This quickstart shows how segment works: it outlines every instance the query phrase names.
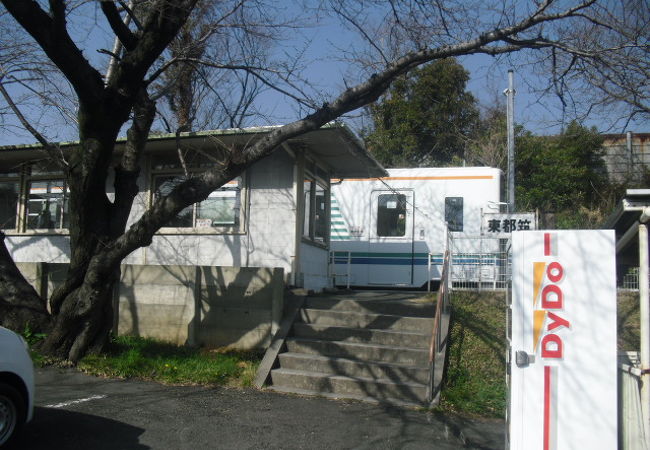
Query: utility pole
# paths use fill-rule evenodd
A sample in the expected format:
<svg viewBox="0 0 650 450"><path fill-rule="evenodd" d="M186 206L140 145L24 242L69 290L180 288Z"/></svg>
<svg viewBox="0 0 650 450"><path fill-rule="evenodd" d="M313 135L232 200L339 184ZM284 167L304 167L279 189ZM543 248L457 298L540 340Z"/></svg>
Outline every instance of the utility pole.
<svg viewBox="0 0 650 450"><path fill-rule="evenodd" d="M503 92L507 97L507 146L508 150L507 159L507 194L508 212L515 212L515 172L514 168L515 164L514 121L514 98L515 94L514 83L514 73L511 68L508 72L508 88Z"/></svg>
<svg viewBox="0 0 650 450"><path fill-rule="evenodd" d="M650 263L649 258L648 223L650 220L650 208L645 208L642 213L639 219L638 231L639 249L639 279L640 317L640 343L641 385L641 407L646 444L650 443L650 375L649 371L650 367L650 294L649 290L650 278L648 267Z"/></svg>

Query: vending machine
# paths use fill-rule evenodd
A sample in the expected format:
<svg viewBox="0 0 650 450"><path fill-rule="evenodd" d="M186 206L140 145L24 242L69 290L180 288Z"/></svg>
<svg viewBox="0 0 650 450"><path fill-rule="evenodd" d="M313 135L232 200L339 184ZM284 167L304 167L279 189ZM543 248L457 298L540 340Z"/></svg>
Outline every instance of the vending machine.
<svg viewBox="0 0 650 450"><path fill-rule="evenodd" d="M575 231L528 231L512 233L512 286L509 378L508 445L512 450L617 449L617 380L615 236L612 230Z"/></svg>

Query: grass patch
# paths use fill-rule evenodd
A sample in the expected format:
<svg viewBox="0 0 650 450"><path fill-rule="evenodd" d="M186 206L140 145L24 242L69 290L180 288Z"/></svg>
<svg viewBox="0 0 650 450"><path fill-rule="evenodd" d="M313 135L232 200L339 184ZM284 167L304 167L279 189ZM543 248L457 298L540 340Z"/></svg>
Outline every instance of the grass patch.
<svg viewBox="0 0 650 450"><path fill-rule="evenodd" d="M183 384L224 385L240 387L251 386L262 356L260 352L220 351L183 347L146 338L122 336L113 339L103 354L86 356L78 363L78 368L87 373L102 376L124 378L135 378L160 382L166 384Z"/></svg>
<svg viewBox="0 0 650 450"><path fill-rule="evenodd" d="M440 407L444 410L486 417L504 417L506 406L506 353L507 347L505 331L506 325L506 305L505 294L462 292L454 292L451 299L452 309L448 353L447 371L441 397Z"/></svg>

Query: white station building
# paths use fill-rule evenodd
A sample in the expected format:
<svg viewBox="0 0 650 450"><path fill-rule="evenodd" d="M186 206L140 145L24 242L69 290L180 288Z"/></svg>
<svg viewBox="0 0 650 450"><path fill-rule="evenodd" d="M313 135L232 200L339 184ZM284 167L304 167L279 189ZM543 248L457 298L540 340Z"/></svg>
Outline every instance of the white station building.
<svg viewBox="0 0 650 450"><path fill-rule="evenodd" d="M243 174L212 194L206 200L186 209L171 223L157 233L151 245L134 251L123 263L142 265L185 265L283 268L287 285L319 290L329 285L328 270L330 218L330 179L386 176L385 171L369 154L350 130L339 123L330 125L290 140L270 156L256 163ZM52 168L39 145L0 146L0 223L6 236L6 244L16 262L66 263L69 259L69 246L67 198L69 192L62 174ZM142 173L139 181L140 191L135 199L129 222L134 223L156 196L168 190L185 175L179 160L176 135L152 136L146 147ZM189 172L199 172L214 164L225 149L243 148L271 131L276 127L219 130L181 134L179 141ZM107 190L110 198L113 180L107 179ZM76 143L61 144L64 151Z"/></svg>

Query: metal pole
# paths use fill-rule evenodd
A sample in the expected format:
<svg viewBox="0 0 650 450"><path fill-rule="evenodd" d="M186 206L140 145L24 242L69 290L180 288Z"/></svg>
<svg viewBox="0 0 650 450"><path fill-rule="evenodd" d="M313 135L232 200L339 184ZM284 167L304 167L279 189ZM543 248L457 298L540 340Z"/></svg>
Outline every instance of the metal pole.
<svg viewBox="0 0 650 450"><path fill-rule="evenodd" d="M647 443L650 439L650 328L650 290L649 263L648 230L647 222L649 218L647 214L649 210L646 208L640 219L639 230L639 285L640 307L640 358L642 374L641 377L641 404L643 415L644 434Z"/></svg>
<svg viewBox="0 0 650 450"><path fill-rule="evenodd" d="M514 84L514 74L513 70L508 70L508 88L505 92L507 96L507 136L508 158L507 182L508 196L508 206L509 212L515 212L515 172L514 168L515 164L514 121L514 97L515 93Z"/></svg>
<svg viewBox="0 0 650 450"><path fill-rule="evenodd" d="M347 254L347 283L346 287L348 291L350 289L351 267L351 251L348 251Z"/></svg>
<svg viewBox="0 0 650 450"><path fill-rule="evenodd" d="M427 288L427 292L431 292L431 262L432 254L430 253L428 253L427 259L428 257L427 266L428 264L427 271L428 275Z"/></svg>

